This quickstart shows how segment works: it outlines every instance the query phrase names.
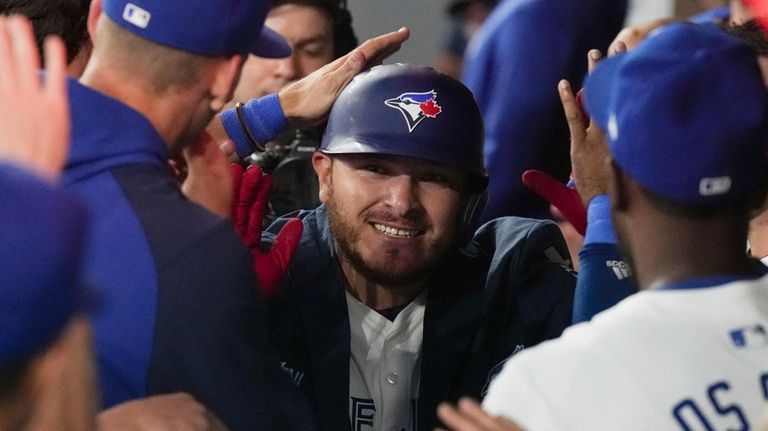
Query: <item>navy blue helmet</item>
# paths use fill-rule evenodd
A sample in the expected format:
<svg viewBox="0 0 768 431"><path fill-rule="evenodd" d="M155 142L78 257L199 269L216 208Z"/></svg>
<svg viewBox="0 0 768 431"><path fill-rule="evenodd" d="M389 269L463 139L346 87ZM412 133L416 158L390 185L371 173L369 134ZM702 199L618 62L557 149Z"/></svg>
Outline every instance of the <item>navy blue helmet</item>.
<svg viewBox="0 0 768 431"><path fill-rule="evenodd" d="M429 67L403 64L377 66L356 76L348 86L341 92L330 113L328 123L320 148L322 152L329 154L362 153L406 156L451 166L470 173L478 186L480 193L488 185L483 159L484 128L480 111L470 91L458 81Z"/></svg>

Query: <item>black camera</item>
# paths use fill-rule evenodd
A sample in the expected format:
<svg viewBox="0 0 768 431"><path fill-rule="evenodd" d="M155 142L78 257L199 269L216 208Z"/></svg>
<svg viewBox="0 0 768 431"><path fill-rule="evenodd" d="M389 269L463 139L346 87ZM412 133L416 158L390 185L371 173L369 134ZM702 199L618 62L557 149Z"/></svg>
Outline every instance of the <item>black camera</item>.
<svg viewBox="0 0 768 431"><path fill-rule="evenodd" d="M312 155L319 146L321 132L316 129L295 129L280 136L276 140L267 143L263 152L254 153L245 161L260 166L264 172L272 176L274 185L269 200L267 210L264 215L264 221L266 226L279 216L302 209L312 209L319 205L319 187L317 177L312 165Z"/></svg>

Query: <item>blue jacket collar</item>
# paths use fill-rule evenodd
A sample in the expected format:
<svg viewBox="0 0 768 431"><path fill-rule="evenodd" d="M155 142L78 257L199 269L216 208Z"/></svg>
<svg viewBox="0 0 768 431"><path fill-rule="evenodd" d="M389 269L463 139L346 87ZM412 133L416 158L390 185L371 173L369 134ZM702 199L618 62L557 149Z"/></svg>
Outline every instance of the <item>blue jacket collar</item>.
<svg viewBox="0 0 768 431"><path fill-rule="evenodd" d="M169 153L164 141L149 121L138 112L124 104L70 79L68 85L71 108L72 128L72 144L68 161L64 175L64 181L69 183L117 166L131 164L151 164L164 167L169 157Z"/></svg>

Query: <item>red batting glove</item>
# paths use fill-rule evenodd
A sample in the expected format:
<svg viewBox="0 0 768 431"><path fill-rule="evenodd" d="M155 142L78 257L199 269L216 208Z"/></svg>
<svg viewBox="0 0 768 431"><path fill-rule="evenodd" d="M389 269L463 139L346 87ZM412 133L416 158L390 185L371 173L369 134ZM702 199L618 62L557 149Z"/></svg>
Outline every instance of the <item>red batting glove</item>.
<svg viewBox="0 0 768 431"><path fill-rule="evenodd" d="M258 279L261 293L267 300L273 297L279 283L286 271L294 252L297 247L304 227L298 218L290 219L279 232L270 250L265 252L261 248L262 217L272 186L272 178L264 174L259 166L250 166L247 170L238 164L231 164L235 194L233 202L232 217L235 228L249 249L253 259L254 271Z"/></svg>
<svg viewBox="0 0 768 431"><path fill-rule="evenodd" d="M530 189L545 199L558 209L566 220L573 225L576 230L583 236L585 234L587 223L587 213L577 190L568 186L546 173L538 170L528 170L523 173L522 178L523 183Z"/></svg>

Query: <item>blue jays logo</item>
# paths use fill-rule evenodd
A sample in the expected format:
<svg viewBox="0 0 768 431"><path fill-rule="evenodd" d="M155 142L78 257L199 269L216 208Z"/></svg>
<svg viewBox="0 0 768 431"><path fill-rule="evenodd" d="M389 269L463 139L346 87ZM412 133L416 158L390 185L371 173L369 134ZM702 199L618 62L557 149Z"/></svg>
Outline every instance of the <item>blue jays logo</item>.
<svg viewBox="0 0 768 431"><path fill-rule="evenodd" d="M434 90L426 92L412 92L404 93L396 98L389 99L384 102L387 106L397 109L402 113L406 120L410 133L414 130L416 126L426 118L434 118L441 113L442 109L436 102L437 94Z"/></svg>

